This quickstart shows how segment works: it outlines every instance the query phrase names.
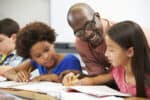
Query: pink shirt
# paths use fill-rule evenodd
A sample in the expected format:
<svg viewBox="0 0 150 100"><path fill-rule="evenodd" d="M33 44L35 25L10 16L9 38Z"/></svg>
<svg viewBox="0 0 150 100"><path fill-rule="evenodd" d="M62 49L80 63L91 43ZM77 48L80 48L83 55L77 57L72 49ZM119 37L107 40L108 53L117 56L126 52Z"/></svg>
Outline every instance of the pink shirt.
<svg viewBox="0 0 150 100"><path fill-rule="evenodd" d="M106 49L106 47L105 43L103 43L97 47L96 48L92 48L87 42L83 41L78 38L76 38L76 49L81 57L81 58L86 66L89 76L90 75L103 73L105 72L104 67L108 67L109 66L108 61L104 54Z"/></svg>
<svg viewBox="0 0 150 100"><path fill-rule="evenodd" d="M125 71L124 67L113 67L112 70L112 74L115 81L121 92L126 93L128 93L134 96L136 96L136 89L135 85L131 85L126 83L125 80ZM146 88L146 92L149 99L150 97L150 87Z"/></svg>

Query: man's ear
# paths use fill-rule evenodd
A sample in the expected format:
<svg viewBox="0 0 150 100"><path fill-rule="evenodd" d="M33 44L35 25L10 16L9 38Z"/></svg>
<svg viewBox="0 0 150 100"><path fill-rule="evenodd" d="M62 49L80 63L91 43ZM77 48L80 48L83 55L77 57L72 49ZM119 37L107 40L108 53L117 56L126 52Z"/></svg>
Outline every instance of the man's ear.
<svg viewBox="0 0 150 100"><path fill-rule="evenodd" d="M16 41L16 35L17 37L16 33L13 33L11 36L12 40L15 41Z"/></svg>
<svg viewBox="0 0 150 100"><path fill-rule="evenodd" d="M134 56L134 47L130 47L127 52L128 57L130 57L130 58Z"/></svg>

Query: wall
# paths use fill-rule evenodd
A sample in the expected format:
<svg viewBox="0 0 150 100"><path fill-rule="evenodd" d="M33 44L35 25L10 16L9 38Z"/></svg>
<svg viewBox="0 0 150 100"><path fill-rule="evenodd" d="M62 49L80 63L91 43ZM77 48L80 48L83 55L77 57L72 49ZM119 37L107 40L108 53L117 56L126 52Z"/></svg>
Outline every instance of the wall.
<svg viewBox="0 0 150 100"><path fill-rule="evenodd" d="M15 19L20 25L22 27L26 24L33 21L40 21L44 22L48 24L50 23L50 1L48 0L0 0L0 19L7 17L9 17Z"/></svg>
<svg viewBox="0 0 150 100"><path fill-rule="evenodd" d="M92 6L95 10L95 11L100 12L100 13L103 18L108 18L106 19L114 21L116 22L124 20L131 20L135 21L141 25L145 27L150 27L150 13L148 13L150 10L150 0L51 0L51 25L56 28L58 35L59 33L57 40L59 42L74 42L75 36L74 38L73 32L69 26L66 20L66 15L69 8L72 4L79 2L84 2Z"/></svg>
<svg viewBox="0 0 150 100"><path fill-rule="evenodd" d="M89 4L96 10L94 11L100 12L101 16L113 21L118 22L116 21L128 20L132 20L137 22L141 25L143 26L150 27L150 13L148 13L150 9L150 0L0 0L0 19L7 17L9 17L13 18L18 21L22 28L25 24L26 24L32 21L42 21L48 24L51 24L58 34L57 41L58 42L69 42L73 43L75 38L71 29L68 25L67 21L66 20L66 15L69 8L72 4L79 2L84 2Z"/></svg>

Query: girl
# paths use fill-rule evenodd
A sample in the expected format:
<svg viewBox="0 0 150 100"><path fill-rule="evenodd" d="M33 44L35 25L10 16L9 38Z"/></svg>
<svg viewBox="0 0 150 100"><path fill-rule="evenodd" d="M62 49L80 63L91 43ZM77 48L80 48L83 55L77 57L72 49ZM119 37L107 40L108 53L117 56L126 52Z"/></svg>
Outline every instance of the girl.
<svg viewBox="0 0 150 100"><path fill-rule="evenodd" d="M68 83L72 85L89 85L103 83L107 82L114 79L119 88L121 92L128 93L129 93L133 96L136 96L135 100L140 100L142 99L137 97L150 98L150 65L149 67L150 61L150 52L149 47L143 32L139 25L131 21L125 21L114 25L109 29L108 33L105 37L106 45L107 45L107 49L105 54L112 65L113 67L111 73L95 76L97 77L88 77L78 80L72 81L72 76L75 74L71 73L68 74L64 77L63 82L64 84ZM128 98L132 100L134 99L132 98Z"/></svg>
<svg viewBox="0 0 150 100"><path fill-rule="evenodd" d="M64 56L65 55L60 54L55 52L54 46L54 42L56 37L56 35L53 29L45 24L40 22L33 22L35 23L31 23L19 31L17 38L16 45L17 53L21 56L25 58L26 58L30 59L28 60L17 67L12 69L8 71L4 74L5 76L6 77L11 80L23 82L29 81L30 77L30 72L31 72L36 69L38 69L40 74L40 76L34 78L30 81L40 81L44 80L51 81L59 82L60 80L61 79L57 76L61 75L61 73L67 70L73 70L81 72L81 68L79 60L73 55L69 54Z"/></svg>

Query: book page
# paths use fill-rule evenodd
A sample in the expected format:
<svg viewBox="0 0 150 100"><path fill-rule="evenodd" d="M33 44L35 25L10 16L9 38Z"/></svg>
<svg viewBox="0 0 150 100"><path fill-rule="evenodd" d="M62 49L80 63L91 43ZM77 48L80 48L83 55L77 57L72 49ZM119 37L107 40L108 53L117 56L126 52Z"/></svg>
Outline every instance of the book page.
<svg viewBox="0 0 150 100"><path fill-rule="evenodd" d="M65 87L60 83L57 83L44 81L36 82L20 82L10 81L6 81L4 82L0 82L0 88L13 88L17 89L28 90L38 92L47 93L47 91L54 90L58 90L59 91L64 89L61 89Z"/></svg>
<svg viewBox="0 0 150 100"><path fill-rule="evenodd" d="M99 97L102 96L131 96L128 94L122 93L118 91L113 89L106 86L72 86L67 89L69 90L70 89L71 91L71 88L73 92L73 89L76 91L83 93L84 93L95 96Z"/></svg>
<svg viewBox="0 0 150 100"><path fill-rule="evenodd" d="M78 98L80 99L81 97L87 99L85 98L110 98L108 99L106 100L111 100L109 99L111 98L115 98L113 97L118 98L114 96L118 96L122 97L126 96L130 96L129 94L125 94L110 88L106 86L72 86L68 87L64 86L60 83L50 82L45 81L35 82L18 82L10 81L6 81L4 82L0 82L0 88L11 88L23 90L27 90L36 92L45 93L52 96L55 96L60 99L61 98L65 98L61 100L70 100L65 96L69 96L67 95L74 97L74 95L76 99ZM78 92L68 92L70 90L74 90ZM116 100L117 99L110 99L112 100ZM89 99L91 100L93 99Z"/></svg>
<svg viewBox="0 0 150 100"><path fill-rule="evenodd" d="M26 84L28 83L21 82L9 81L2 81L4 82L0 82L0 88L7 88L12 87L18 85L20 85L23 84L21 85Z"/></svg>
<svg viewBox="0 0 150 100"><path fill-rule="evenodd" d="M2 81L6 81L8 79L4 78L6 77L0 76L0 83Z"/></svg>
<svg viewBox="0 0 150 100"><path fill-rule="evenodd" d="M40 82L30 82L24 85L13 86L12 88L19 89L28 90L37 92L46 93L50 91L59 91L63 90L64 86L63 86L59 83L50 82L42 81Z"/></svg>
<svg viewBox="0 0 150 100"><path fill-rule="evenodd" d="M88 95L87 94L75 92L75 93L61 92L61 98L60 96L61 100L123 100L123 98L116 97L114 96L102 97L102 98Z"/></svg>

